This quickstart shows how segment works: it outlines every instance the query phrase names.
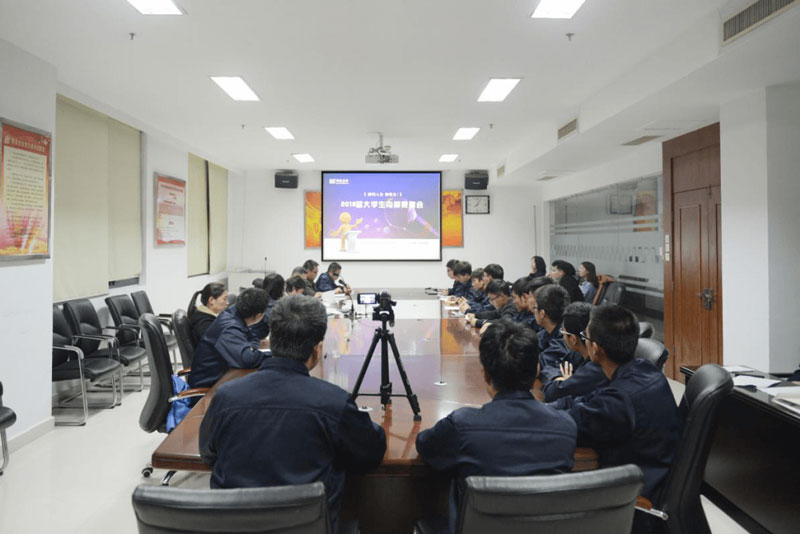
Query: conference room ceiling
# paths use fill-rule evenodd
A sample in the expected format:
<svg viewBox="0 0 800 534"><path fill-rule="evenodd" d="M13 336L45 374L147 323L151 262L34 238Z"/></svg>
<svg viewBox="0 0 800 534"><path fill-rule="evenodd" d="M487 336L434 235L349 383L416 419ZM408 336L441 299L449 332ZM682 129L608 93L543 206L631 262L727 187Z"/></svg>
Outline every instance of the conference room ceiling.
<svg viewBox="0 0 800 534"><path fill-rule="evenodd" d="M401 159L400 169L494 168L512 154L535 142L537 132L553 130L577 115L584 102L677 38L699 20L720 10L726 0L588 0L572 20L531 20L536 0L224 0L177 0L187 16L142 16L124 0L0 0L0 37L54 64L60 84L123 113L185 143L193 151L236 170L274 168L365 169L364 156L379 130ZM260 97L260 102L233 102L208 77L214 75L242 76ZM523 80L503 103L478 103L476 99L490 77L519 77ZM294 141L275 141L263 127L284 125L296 136ZM452 141L456 129L471 126L482 128L472 141ZM299 165L290 155L310 152L316 162ZM460 160L452 164L438 164L440 154L460 153Z"/></svg>

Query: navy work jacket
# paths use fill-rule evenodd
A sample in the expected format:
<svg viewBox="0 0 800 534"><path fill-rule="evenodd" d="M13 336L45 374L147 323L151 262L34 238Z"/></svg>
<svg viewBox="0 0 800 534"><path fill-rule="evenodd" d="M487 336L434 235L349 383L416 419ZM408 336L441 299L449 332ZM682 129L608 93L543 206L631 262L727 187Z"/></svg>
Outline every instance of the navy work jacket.
<svg viewBox="0 0 800 534"><path fill-rule="evenodd" d="M492 310L487 310L483 312L476 313L476 319L475 328L481 328L485 323L505 319L512 322L516 314L516 307L510 299L507 304L503 308L499 309L493 307Z"/></svg>
<svg viewBox="0 0 800 534"><path fill-rule="evenodd" d="M558 370L559 365L565 361L571 362L574 367L578 367L581 363L583 359L580 354L572 351L566 346L561 333L562 325L558 323L551 333L542 327L537 333L539 344L539 361L542 372L542 381L546 380L548 376L545 372L546 367L553 367Z"/></svg>
<svg viewBox="0 0 800 534"><path fill-rule="evenodd" d="M334 291L338 287L332 277L326 272L321 274L317 279L316 284L316 290L320 292Z"/></svg>
<svg viewBox="0 0 800 534"><path fill-rule="evenodd" d="M416 446L422 460L438 471L454 476L450 499L450 525L453 532L457 510L459 481L471 475L500 476L519 476L570 471L573 465L576 442L576 424L567 415L537 401L528 390L497 393L492 401L479 408L466 407L456 410L429 429L418 433Z"/></svg>
<svg viewBox="0 0 800 534"><path fill-rule="evenodd" d="M258 372L222 385L216 393L203 420L200 431L200 450L203 460L212 466L211 488L238 488L304 484L321 481L325 484L332 521L335 527L343 490L346 471L362 473L377 467L383 459L386 447L385 434L381 427L372 422L368 414L359 410L346 391L325 381L310 376L303 362L291 358L273 357L264 361Z"/></svg>
<svg viewBox="0 0 800 534"><path fill-rule="evenodd" d="M567 410L578 425L579 444L597 449L601 468L631 463L638 465L643 471L644 479L643 496L651 500L657 499L663 482L673 460L676 447L681 437L683 422L666 378L652 363L638 358L618 367L607 386L599 389L583 397L563 397L549 406Z"/></svg>
<svg viewBox="0 0 800 534"><path fill-rule="evenodd" d="M563 380L554 380L561 375L559 368L549 367L541 370L542 388L545 402L552 402L560 398L568 396L578 397L587 395L596 389L608 385L608 380L600 365L587 358L581 358L580 366L573 368L573 374L570 378Z"/></svg>
<svg viewBox="0 0 800 534"><path fill-rule="evenodd" d="M189 384L191 388L210 387L215 383L231 368L257 368L265 357L258 349L260 340L259 334L252 329L248 328L244 320L238 317L233 306L220 313L205 333L195 349L195 353L192 363L192 370L189 376Z"/></svg>
<svg viewBox="0 0 800 534"><path fill-rule="evenodd" d="M516 311L513 318L514 322L516 322L533 329L536 331L538 330L538 324L536 323L535 316L528 309L520 311Z"/></svg>
<svg viewBox="0 0 800 534"><path fill-rule="evenodd" d="M477 291L471 288L466 296L469 307L466 313L476 313L487 310L493 309L493 306L490 301L487 293L482 291Z"/></svg>
<svg viewBox="0 0 800 534"><path fill-rule="evenodd" d="M458 297L468 297L469 291L471 288L471 282L463 283L457 280L456 280L453 285L448 294Z"/></svg>

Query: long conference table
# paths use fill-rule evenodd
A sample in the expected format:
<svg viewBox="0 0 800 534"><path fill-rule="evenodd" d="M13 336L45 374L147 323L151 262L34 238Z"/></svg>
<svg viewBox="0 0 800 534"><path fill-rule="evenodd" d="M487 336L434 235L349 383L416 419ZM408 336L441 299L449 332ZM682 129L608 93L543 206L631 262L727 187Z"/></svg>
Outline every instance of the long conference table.
<svg viewBox="0 0 800 534"><path fill-rule="evenodd" d="M408 400L398 396L383 410L378 397L359 395L357 404L369 412L373 421L385 429L387 444L384 460L376 470L366 475L347 477L341 514L342 519L359 519L361 533L409 533L416 518L447 514L449 479L434 472L420 460L415 447L416 435L456 409L465 406L479 407L489 401L478 357L479 337L476 330L462 319L449 317L450 313L435 295L426 295L424 290L391 290L398 304L395 308L396 322L390 329L394 334L400 355L412 388L419 399L422 421L415 421ZM311 374L350 391L355 383L379 322L372 321L371 315L361 318L330 317L324 345L324 357ZM216 390L221 384L245 375L254 370L232 369L200 400L181 423L169 434L152 455L152 467L166 470L210 472L210 468L201 460L198 443L199 427ZM380 382L380 345L379 343L360 390L364 393L377 393ZM575 454L575 471L597 469L597 454L591 449L578 448ZM390 351L390 376L395 394L405 392ZM356 305L356 312L372 311Z"/></svg>

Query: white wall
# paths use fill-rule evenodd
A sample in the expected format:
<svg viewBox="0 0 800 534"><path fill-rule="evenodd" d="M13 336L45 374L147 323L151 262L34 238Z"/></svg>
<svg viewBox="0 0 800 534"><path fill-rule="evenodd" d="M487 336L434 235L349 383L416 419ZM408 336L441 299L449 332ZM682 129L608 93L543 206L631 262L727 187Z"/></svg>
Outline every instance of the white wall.
<svg viewBox="0 0 800 534"><path fill-rule="evenodd" d="M443 262L343 262L343 278L354 287L388 287L450 286L452 282L446 276L444 265L451 258L468 260L476 267L498 262L505 270L507 279L512 280L529 272L530 257L534 254L533 211L536 195L533 187L524 188L490 187L487 192L491 197L491 215L464 215L465 248L443 248ZM304 190L319 190L321 177L318 171L300 172L298 189L275 189L274 184L274 170L247 171L242 179L230 183L229 208L232 213L229 232L231 249L229 268L264 270L264 256L268 257L268 268L286 276L306 259L320 260L320 249L304 249ZM463 189L463 172L445 171L443 175L443 189ZM232 214L240 209L239 218Z"/></svg>
<svg viewBox="0 0 800 534"><path fill-rule="evenodd" d="M0 262L0 338L2 345L0 352L0 379L4 387L3 402L17 413L17 423L8 430L10 438L34 428L32 434L49 429L52 425L50 408L52 319L51 311L52 287L52 260ZM0 85L0 116L46 131L55 132L56 71L54 67L0 39L0 71L2 78Z"/></svg>

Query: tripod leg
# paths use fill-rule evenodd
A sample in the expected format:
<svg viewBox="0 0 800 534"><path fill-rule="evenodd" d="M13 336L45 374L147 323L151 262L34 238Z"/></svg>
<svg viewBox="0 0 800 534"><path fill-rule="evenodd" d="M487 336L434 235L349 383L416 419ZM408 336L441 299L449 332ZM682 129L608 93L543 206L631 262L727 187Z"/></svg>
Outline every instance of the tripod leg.
<svg viewBox="0 0 800 534"><path fill-rule="evenodd" d="M380 339L379 330L376 330L369 349L359 374L355 385L351 394L351 397L354 401L357 397L362 383L377 344L378 340Z"/></svg>
<svg viewBox="0 0 800 534"><path fill-rule="evenodd" d="M381 403L384 408L387 404L391 404L392 386L389 375L388 354L388 346L387 339L391 334L382 330L380 334L381 340L381 376L380 395Z"/></svg>
<svg viewBox="0 0 800 534"><path fill-rule="evenodd" d="M393 333L388 333L388 338L398 369L400 375L414 416L413 419L417 421L421 420L420 410L417 397L413 392L399 354Z"/></svg>

